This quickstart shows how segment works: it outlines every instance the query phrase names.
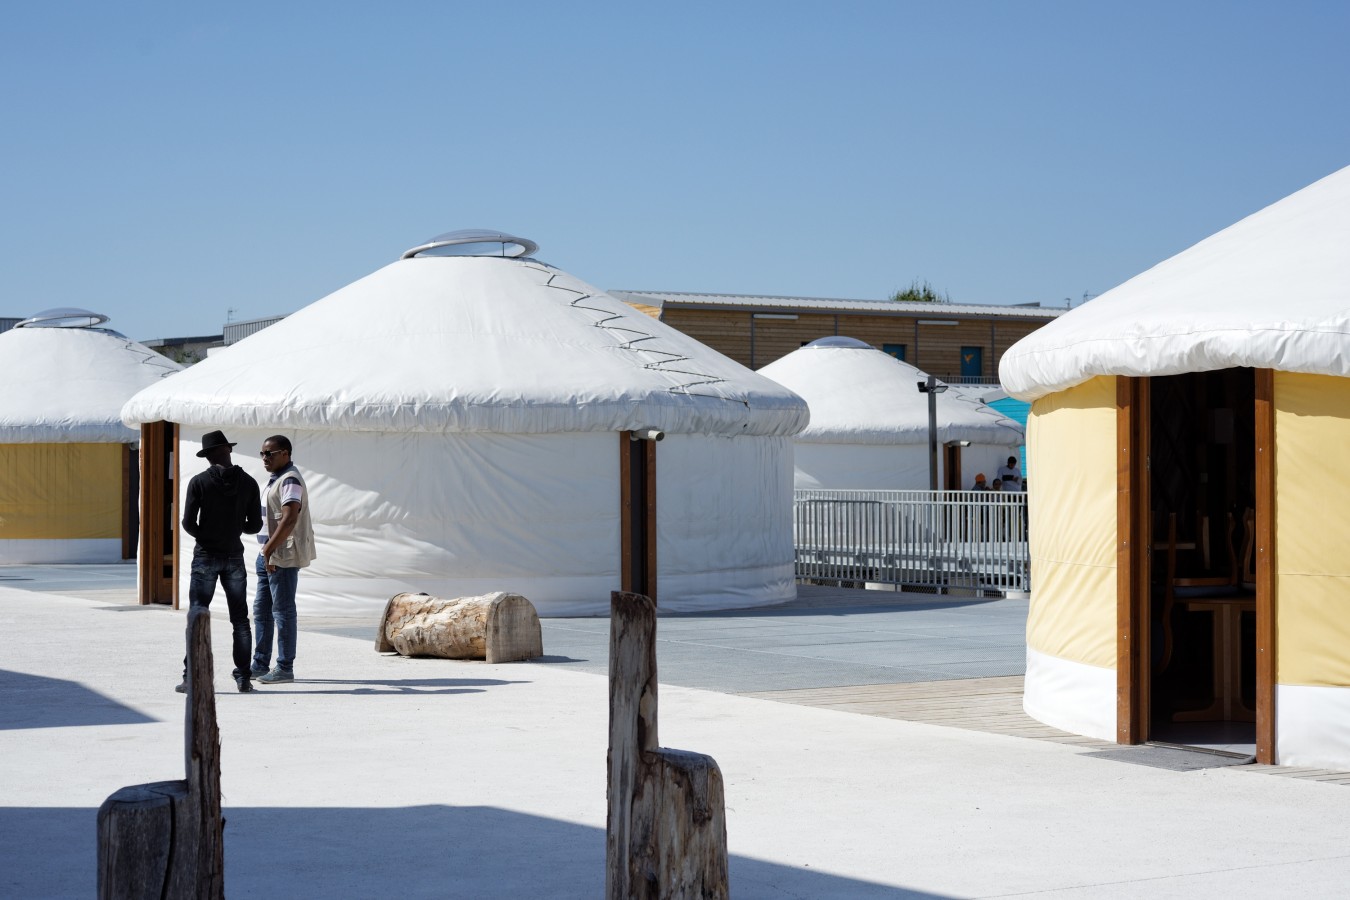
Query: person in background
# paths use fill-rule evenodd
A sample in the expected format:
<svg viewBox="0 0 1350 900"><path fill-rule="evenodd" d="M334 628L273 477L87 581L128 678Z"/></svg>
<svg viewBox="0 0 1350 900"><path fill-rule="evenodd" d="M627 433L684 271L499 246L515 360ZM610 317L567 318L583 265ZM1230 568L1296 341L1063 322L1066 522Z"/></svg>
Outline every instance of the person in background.
<svg viewBox="0 0 1350 900"><path fill-rule="evenodd" d="M256 482L238 466L232 464L231 450L236 444L229 442L221 430L203 435L202 448L196 455L207 460L211 466L192 478L187 486L182 527L195 541L189 587L190 605L209 608L218 580L224 590L232 629L233 676L239 692L251 692L250 652L252 643L247 602L246 571L241 533L256 534L262 527L259 490ZM176 689L180 694L187 690L187 662L185 658L183 679Z"/></svg>
<svg viewBox="0 0 1350 900"><path fill-rule="evenodd" d="M285 436L275 435L263 441L260 455L270 478L262 498L263 531L257 536L262 546L256 565L257 581L253 613L257 633L251 672L262 684L292 682L298 630L296 605L295 601L299 570L309 565L316 556L310 509L310 502L304 481L291 459L291 442ZM268 669L272 654L274 627L277 645L276 668Z"/></svg>
<svg viewBox="0 0 1350 900"><path fill-rule="evenodd" d="M982 473L980 473L975 476L974 484L970 490L977 491L989 491L989 487L986 481L986 476Z"/></svg>
<svg viewBox="0 0 1350 900"><path fill-rule="evenodd" d="M1010 456L1007 460L1007 464L998 470L998 476L1002 481L1004 491L1021 491L1022 472L1018 466L1018 461L1016 457Z"/></svg>
<svg viewBox="0 0 1350 900"><path fill-rule="evenodd" d="M1004 481L1000 478L995 478L992 483L990 490L993 492L1002 492L1004 489Z"/></svg>

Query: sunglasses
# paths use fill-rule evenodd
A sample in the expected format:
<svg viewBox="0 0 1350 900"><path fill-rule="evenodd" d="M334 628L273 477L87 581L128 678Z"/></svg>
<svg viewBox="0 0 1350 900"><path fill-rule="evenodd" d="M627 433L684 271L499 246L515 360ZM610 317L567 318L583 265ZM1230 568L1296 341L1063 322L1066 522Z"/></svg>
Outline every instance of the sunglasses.
<svg viewBox="0 0 1350 900"><path fill-rule="evenodd" d="M263 459L270 459L274 455L286 451L279 449L275 450L265 451L259 451L259 456Z"/></svg>

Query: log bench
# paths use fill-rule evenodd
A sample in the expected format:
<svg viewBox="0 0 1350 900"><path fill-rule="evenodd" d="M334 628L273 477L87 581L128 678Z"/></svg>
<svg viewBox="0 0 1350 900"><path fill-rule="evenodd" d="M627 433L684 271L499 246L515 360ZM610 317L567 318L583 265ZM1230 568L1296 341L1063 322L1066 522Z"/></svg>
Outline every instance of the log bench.
<svg viewBox="0 0 1350 900"><path fill-rule="evenodd" d="M425 594L404 592L389 599L381 617L375 640L376 652L396 652L403 656L455 659L484 659L489 664L538 658L543 655L541 628L536 610L526 598L514 593L494 592L478 596L444 599Z"/></svg>

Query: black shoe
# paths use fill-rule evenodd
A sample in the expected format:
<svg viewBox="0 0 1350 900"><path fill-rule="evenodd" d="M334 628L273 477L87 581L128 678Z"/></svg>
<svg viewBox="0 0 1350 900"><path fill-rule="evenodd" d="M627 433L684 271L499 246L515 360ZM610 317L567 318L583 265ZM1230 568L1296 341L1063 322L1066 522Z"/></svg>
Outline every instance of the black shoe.
<svg viewBox="0 0 1350 900"><path fill-rule="evenodd" d="M187 693L187 681L185 677L182 682L176 686L174 690L179 693Z"/></svg>
<svg viewBox="0 0 1350 900"><path fill-rule="evenodd" d="M236 675L235 679L237 686L238 692L243 693L251 692L253 689L249 676L245 675Z"/></svg>

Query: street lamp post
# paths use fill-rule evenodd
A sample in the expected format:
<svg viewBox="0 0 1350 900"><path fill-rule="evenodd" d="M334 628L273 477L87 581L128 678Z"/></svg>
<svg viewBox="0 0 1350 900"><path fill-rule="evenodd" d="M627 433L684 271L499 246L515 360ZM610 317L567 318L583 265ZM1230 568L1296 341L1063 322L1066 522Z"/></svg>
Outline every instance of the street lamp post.
<svg viewBox="0 0 1350 900"><path fill-rule="evenodd" d="M935 492L938 490L938 463L936 405L937 394L947 391L949 386L941 382L932 375L927 375L926 380L917 382L919 392L927 394L928 404L928 427L929 449L930 489Z"/></svg>

